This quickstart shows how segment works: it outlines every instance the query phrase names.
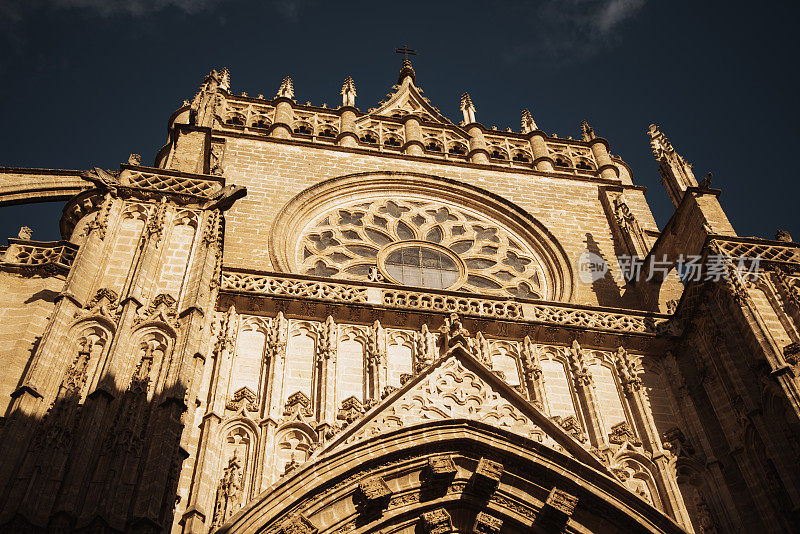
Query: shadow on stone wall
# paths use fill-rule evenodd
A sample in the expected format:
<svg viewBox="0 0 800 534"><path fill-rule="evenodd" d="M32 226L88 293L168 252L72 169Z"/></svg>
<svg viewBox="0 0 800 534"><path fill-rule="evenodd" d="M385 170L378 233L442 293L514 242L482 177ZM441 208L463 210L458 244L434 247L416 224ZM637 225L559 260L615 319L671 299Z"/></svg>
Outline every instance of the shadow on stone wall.
<svg viewBox="0 0 800 534"><path fill-rule="evenodd" d="M107 387L115 380L106 380L86 398L81 398L81 388L67 376L62 382L58 395L43 417L25 415L24 411L35 412L41 400L31 388L22 387L15 392L15 402L0 426L0 447L3 457L0 467L0 531L20 533L82 532L103 533L153 533L170 531L177 502L177 488L181 465L189 454L179 446L186 409L183 391L153 391L149 379L139 380L134 378L125 390Z"/></svg>

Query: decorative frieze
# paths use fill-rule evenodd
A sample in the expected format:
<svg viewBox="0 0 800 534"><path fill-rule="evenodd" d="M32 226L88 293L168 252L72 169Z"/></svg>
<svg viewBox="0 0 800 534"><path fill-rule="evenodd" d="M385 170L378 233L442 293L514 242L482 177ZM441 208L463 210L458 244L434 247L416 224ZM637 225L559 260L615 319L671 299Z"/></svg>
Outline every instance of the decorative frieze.
<svg viewBox="0 0 800 534"><path fill-rule="evenodd" d="M629 333L655 334L661 331L666 323L668 317L649 314L627 314L599 309L576 308L565 305L554 305L528 302L524 303L506 299L501 300L485 299L466 296L443 295L438 293L363 286L355 282L337 281L322 281L227 270L222 273L222 291L257 293L261 295L320 300L347 303L383 304L391 307L501 319L511 319L532 321L550 324Z"/></svg>
<svg viewBox="0 0 800 534"><path fill-rule="evenodd" d="M759 258L759 262L795 262L800 261L800 247L792 244L782 245L778 245L767 243L759 239L737 238L733 239L729 238L720 238L716 237L708 243L709 249L731 258Z"/></svg>
<svg viewBox="0 0 800 534"><path fill-rule="evenodd" d="M266 295L296 297L345 302L367 302L367 288L347 285L338 283L287 278L228 271L223 271L222 290L253 292Z"/></svg>
<svg viewBox="0 0 800 534"><path fill-rule="evenodd" d="M521 304L505 300L496 301L469 297L460 297L414 291L396 290L382 290L382 303L389 306L444 312L452 312L473 315L481 315L499 318L523 318L523 313Z"/></svg>

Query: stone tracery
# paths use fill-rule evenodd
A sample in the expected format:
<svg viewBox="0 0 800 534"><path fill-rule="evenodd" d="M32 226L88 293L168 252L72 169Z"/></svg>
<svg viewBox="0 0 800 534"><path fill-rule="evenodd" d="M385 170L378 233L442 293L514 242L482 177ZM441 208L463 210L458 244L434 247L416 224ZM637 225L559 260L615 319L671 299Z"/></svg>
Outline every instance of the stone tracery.
<svg viewBox="0 0 800 534"><path fill-rule="evenodd" d="M340 205L324 213L306 227L296 251L298 268L305 274L361 280L375 279L374 266L378 266L382 277L391 281L392 265L385 264L382 251L395 250L407 241L409 246L423 249L422 262L426 261L425 254L434 255L433 247L444 247L443 258L450 253L458 258L439 260L451 263L441 269L455 269L455 261L459 261L461 272L443 276L445 288L501 295L512 295L523 298L541 298L549 292L541 260L516 236L496 222L463 208L447 203L408 196L389 200L377 199Z"/></svg>

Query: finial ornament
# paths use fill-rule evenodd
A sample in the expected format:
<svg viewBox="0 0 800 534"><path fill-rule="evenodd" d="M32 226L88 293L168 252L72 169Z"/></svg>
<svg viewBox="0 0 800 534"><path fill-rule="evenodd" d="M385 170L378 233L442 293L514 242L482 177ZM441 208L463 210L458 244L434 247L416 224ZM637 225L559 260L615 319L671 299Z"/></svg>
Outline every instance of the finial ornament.
<svg viewBox="0 0 800 534"><path fill-rule="evenodd" d="M355 85L352 77L348 76L343 85L341 90L342 100L342 106L345 107L346 106L355 107L355 99L357 95Z"/></svg>
<svg viewBox="0 0 800 534"><path fill-rule="evenodd" d="M586 120L583 120L581 124L582 138L583 141L591 141L597 137L593 129Z"/></svg>
<svg viewBox="0 0 800 534"><path fill-rule="evenodd" d="M531 133L529 132L539 129L533 118L531 113L529 109L523 109L521 119L522 133Z"/></svg>
<svg viewBox="0 0 800 534"><path fill-rule="evenodd" d="M788 242L792 242L792 237L790 233L786 230L784 229L778 229L775 235L775 239L779 241Z"/></svg>
<svg viewBox="0 0 800 534"><path fill-rule="evenodd" d="M410 78L411 82L415 84L415 72L411 63L408 57L410 55L417 55L416 50L409 48L406 44L401 47L396 49L395 52L403 54L403 60L401 70L398 79L398 83L402 85L404 78Z"/></svg>
<svg viewBox="0 0 800 534"><path fill-rule="evenodd" d="M30 240L33 232L31 228L27 226L22 226L19 231L18 235L18 239L25 240Z"/></svg>
<svg viewBox="0 0 800 534"><path fill-rule="evenodd" d="M294 98L294 92L293 83L291 77L286 76L283 80L277 93L276 97L282 97L292 99Z"/></svg>
<svg viewBox="0 0 800 534"><path fill-rule="evenodd" d="M476 123L475 112L475 108L468 93L462 93L460 104L460 108L462 112L465 125L466 124Z"/></svg>
<svg viewBox="0 0 800 534"><path fill-rule="evenodd" d="M220 78L219 87L224 90L230 92L230 73L228 67L222 67L220 74Z"/></svg>

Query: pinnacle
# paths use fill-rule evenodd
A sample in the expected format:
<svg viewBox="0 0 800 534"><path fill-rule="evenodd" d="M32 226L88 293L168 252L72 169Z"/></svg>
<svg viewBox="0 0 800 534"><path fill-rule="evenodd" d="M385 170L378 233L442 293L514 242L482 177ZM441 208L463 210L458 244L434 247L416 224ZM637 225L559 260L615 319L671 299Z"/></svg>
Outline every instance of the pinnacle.
<svg viewBox="0 0 800 534"><path fill-rule="evenodd" d="M521 119L522 133L528 133L538 129L538 127L534 120L532 115L529 109L523 109Z"/></svg>
<svg viewBox="0 0 800 534"><path fill-rule="evenodd" d="M283 80L277 93L276 97L283 97L291 99L294 98L294 92L293 83L291 77L286 76Z"/></svg>
<svg viewBox="0 0 800 534"><path fill-rule="evenodd" d="M597 137L593 129L586 120L582 120L581 125L582 137L583 141L590 141Z"/></svg>

